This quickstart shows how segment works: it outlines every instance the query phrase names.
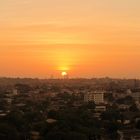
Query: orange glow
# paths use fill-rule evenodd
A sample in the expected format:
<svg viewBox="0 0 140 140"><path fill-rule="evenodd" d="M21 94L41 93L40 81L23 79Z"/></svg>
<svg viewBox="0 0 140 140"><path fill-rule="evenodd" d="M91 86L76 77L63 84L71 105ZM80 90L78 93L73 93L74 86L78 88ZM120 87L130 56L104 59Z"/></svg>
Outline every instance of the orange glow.
<svg viewBox="0 0 140 140"><path fill-rule="evenodd" d="M64 67L59 67L58 71L59 70L64 71L67 71L71 69L66 66L62 66Z"/></svg>
<svg viewBox="0 0 140 140"><path fill-rule="evenodd" d="M63 77L66 76L67 76L67 72L63 71L61 74Z"/></svg>
<svg viewBox="0 0 140 140"><path fill-rule="evenodd" d="M70 73L71 77L102 77L106 76L115 77L140 78L140 27L139 29L140 21L140 7L139 9L140 1L138 0L110 0L106 1L98 0L75 0L33 0L23 1L15 0L5 0L0 2L0 10L1 8L0 18L0 76L35 77L48 78L52 74L56 78L60 78L60 72L66 72Z"/></svg>

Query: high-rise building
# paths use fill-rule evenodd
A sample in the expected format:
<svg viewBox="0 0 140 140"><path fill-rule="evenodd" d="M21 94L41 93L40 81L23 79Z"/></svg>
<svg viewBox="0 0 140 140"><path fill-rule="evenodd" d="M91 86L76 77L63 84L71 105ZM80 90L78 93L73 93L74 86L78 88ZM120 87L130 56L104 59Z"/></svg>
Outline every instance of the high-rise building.
<svg viewBox="0 0 140 140"><path fill-rule="evenodd" d="M94 101L96 103L94 104L104 103L104 91L93 91L95 92L90 92L86 94L85 93L84 100L86 102Z"/></svg>

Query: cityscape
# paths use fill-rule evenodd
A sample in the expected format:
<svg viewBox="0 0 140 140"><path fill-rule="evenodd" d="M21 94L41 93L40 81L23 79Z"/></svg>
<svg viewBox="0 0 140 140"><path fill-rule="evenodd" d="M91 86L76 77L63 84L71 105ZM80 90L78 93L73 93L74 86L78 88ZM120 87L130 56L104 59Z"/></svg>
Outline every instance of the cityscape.
<svg viewBox="0 0 140 140"><path fill-rule="evenodd" d="M140 140L140 0L0 0L0 140Z"/></svg>
<svg viewBox="0 0 140 140"><path fill-rule="evenodd" d="M0 138L4 140L19 140L17 139L26 140L72 140L78 140L76 139L85 140L126 140L130 139L135 140L140 140L140 80L136 79L113 79L109 78L77 79L64 79L62 76L62 79L39 79L23 78L25 79L17 78L0 78Z"/></svg>

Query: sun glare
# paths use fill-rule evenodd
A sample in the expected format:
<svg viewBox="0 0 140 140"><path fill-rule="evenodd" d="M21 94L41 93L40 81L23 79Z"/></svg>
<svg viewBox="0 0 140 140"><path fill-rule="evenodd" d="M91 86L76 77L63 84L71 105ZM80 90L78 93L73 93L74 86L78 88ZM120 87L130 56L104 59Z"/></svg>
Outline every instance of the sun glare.
<svg viewBox="0 0 140 140"><path fill-rule="evenodd" d="M70 70L68 66L60 66L62 67L58 67L58 70L62 71L66 71Z"/></svg>
<svg viewBox="0 0 140 140"><path fill-rule="evenodd" d="M67 76L67 72L64 71L60 74L63 76Z"/></svg>

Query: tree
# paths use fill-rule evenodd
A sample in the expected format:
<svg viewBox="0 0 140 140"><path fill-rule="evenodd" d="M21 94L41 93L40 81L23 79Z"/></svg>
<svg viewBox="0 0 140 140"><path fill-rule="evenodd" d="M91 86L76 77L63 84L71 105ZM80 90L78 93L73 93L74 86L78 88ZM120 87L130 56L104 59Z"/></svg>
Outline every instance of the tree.
<svg viewBox="0 0 140 140"><path fill-rule="evenodd" d="M94 110L96 106L94 102L90 101L91 102L88 102L82 105L81 108L86 109L93 109Z"/></svg>
<svg viewBox="0 0 140 140"><path fill-rule="evenodd" d="M139 111L139 110L136 105L137 104L134 104L130 106L129 110L133 112L135 112Z"/></svg>
<svg viewBox="0 0 140 140"><path fill-rule="evenodd" d="M48 113L48 118L57 119L58 117L58 112L54 110L50 110Z"/></svg>
<svg viewBox="0 0 140 140"><path fill-rule="evenodd" d="M127 96L124 98L118 99L116 102L119 104L126 104L127 105L134 104L134 101L132 97L131 96Z"/></svg>
<svg viewBox="0 0 140 140"><path fill-rule="evenodd" d="M1 100L0 103L0 110L5 110L7 108L6 104L7 106L7 102L5 100Z"/></svg>
<svg viewBox="0 0 140 140"><path fill-rule="evenodd" d="M62 132L51 132L46 136L45 140L88 140L86 136L86 135L76 132L70 132L66 133Z"/></svg>
<svg viewBox="0 0 140 140"><path fill-rule="evenodd" d="M1 123L0 126L0 140L19 140L19 136L18 132L15 127L14 127L10 125L5 123Z"/></svg>
<svg viewBox="0 0 140 140"><path fill-rule="evenodd" d="M49 133L48 133L46 137L43 139L48 140L67 140L65 138L65 136L66 138L65 133L61 132L51 132Z"/></svg>
<svg viewBox="0 0 140 140"><path fill-rule="evenodd" d="M22 131L25 127L26 128L25 124L25 120L23 114L21 112L15 111L10 112L5 118L5 121L14 126L15 126L18 131Z"/></svg>
<svg viewBox="0 0 140 140"><path fill-rule="evenodd" d="M95 109L95 103L93 102L88 102L86 106L87 106L88 109Z"/></svg>
<svg viewBox="0 0 140 140"><path fill-rule="evenodd" d="M109 122L111 123L107 123L106 128L108 134L111 140L118 140L119 138L119 136L117 132L120 126L119 123L115 122Z"/></svg>
<svg viewBox="0 0 140 140"><path fill-rule="evenodd" d="M66 139L67 140L87 140L87 139L86 135L82 134L83 133L73 132L69 132L68 134L67 132Z"/></svg>
<svg viewBox="0 0 140 140"><path fill-rule="evenodd" d="M113 110L107 110L107 111L102 113L101 116L102 120L106 120L113 121L115 120L116 121L120 119L121 119L121 115L119 111Z"/></svg>
<svg viewBox="0 0 140 140"><path fill-rule="evenodd" d="M136 124L136 128L139 129L140 129L140 120L138 120Z"/></svg>

